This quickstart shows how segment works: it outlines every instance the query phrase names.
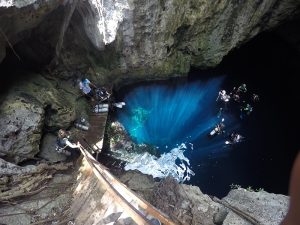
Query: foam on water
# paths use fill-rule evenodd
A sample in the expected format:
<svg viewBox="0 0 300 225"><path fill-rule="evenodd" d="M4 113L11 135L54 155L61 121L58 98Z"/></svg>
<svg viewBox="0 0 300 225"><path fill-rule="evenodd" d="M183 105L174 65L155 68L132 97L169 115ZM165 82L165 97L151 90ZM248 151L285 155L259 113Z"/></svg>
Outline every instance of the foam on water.
<svg viewBox="0 0 300 225"><path fill-rule="evenodd" d="M169 153L164 153L158 158L152 155L147 152L142 154L129 153L129 154L123 151L119 151L115 156L119 159L126 161L125 170L137 170L145 174L151 175L155 178L163 178L169 176L174 177L177 181L182 182L190 180L191 176L195 174L190 168L190 163L188 158L184 156L184 152L187 150L187 146L184 144L180 144L182 145L172 149Z"/></svg>

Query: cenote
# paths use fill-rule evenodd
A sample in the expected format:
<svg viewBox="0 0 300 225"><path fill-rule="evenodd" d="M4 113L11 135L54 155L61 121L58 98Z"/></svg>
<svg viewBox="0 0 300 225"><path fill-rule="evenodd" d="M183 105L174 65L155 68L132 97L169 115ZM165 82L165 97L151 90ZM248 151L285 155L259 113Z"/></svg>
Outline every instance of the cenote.
<svg viewBox="0 0 300 225"><path fill-rule="evenodd" d="M170 149L184 147L180 144L185 144L184 155L188 160L176 160L177 165L182 164L181 169L189 168L191 177L186 183L198 186L204 193L221 197L227 194L232 184L237 184L245 188L249 187L256 189L262 188L269 192L287 194L291 167L299 146L297 138L299 123L297 104L299 99L296 77L300 70L298 63L300 58L296 51L286 42L273 32L260 35L244 46L230 53L217 68L210 70L199 70L192 68L187 78L176 78L166 81L143 82L122 88L116 95L118 100L126 101L126 108L116 110L114 117L122 123L134 141L138 143L144 143L156 146L162 154L170 153ZM253 105L253 112L241 120L239 108L236 104L229 104L227 109L218 117L220 105L216 100L219 90L224 89L229 91L242 83L246 83L249 95L256 92L260 97L260 101ZM228 133L236 131L245 137L244 141L233 147L224 144ZM211 138L207 138L212 127L224 117L226 134Z"/></svg>

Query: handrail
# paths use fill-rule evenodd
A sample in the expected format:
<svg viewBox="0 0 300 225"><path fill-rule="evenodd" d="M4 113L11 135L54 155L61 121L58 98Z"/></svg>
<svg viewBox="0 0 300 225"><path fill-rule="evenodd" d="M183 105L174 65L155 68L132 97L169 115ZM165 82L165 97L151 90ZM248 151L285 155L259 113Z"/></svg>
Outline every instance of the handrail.
<svg viewBox="0 0 300 225"><path fill-rule="evenodd" d="M122 192L124 192L129 195L136 201L137 201L140 206L148 213L152 215L156 218L158 219L165 224L171 225L175 225L175 223L168 218L168 216L163 213L159 211L153 206L143 199L139 197L138 197L122 183L116 179L113 175L106 170L102 171L111 179L112 179L112 183L115 183L120 188Z"/></svg>
<svg viewBox="0 0 300 225"><path fill-rule="evenodd" d="M160 220L163 224L168 225L177 225L169 219L167 215L165 215L143 199L137 196L122 183L110 173L97 161L94 158L87 150L80 146L80 150L83 155L88 162L92 169L96 177L100 180L106 185L107 189L117 201L117 203L121 205L132 218L135 222L139 224L143 224L152 225L152 223L139 211L131 204L127 200L121 193L129 195L133 200L137 202L140 207L142 208L149 214L153 217Z"/></svg>
<svg viewBox="0 0 300 225"><path fill-rule="evenodd" d="M117 200L116 202L121 205L132 218L133 220L139 224L140 224L152 225L152 223L136 209L112 186L105 178L101 173L94 165L97 161L82 147L79 148L92 169L95 175L98 179L102 181L102 183L106 186L107 190L108 191L113 195L111 196Z"/></svg>

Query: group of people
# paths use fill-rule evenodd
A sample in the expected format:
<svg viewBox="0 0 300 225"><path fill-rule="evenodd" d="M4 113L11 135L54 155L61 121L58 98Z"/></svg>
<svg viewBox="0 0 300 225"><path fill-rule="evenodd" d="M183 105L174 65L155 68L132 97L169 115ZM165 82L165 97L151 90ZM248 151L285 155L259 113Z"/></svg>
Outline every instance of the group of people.
<svg viewBox="0 0 300 225"><path fill-rule="evenodd" d="M97 100L99 101L103 101L107 100L110 96L110 94L106 89L105 87L96 88L98 87L91 82L91 81L86 78L78 79L79 87L82 92L88 99L89 100L93 101Z"/></svg>
<svg viewBox="0 0 300 225"><path fill-rule="evenodd" d="M242 83L238 88L234 87L232 91L228 94L227 94L226 90L220 90L217 97L216 101L222 103L222 107L220 107L217 117L220 118L222 115L223 111L228 109L230 102L234 102L236 106L236 104L237 104L240 111L240 119L244 119L246 117L244 116L249 116L253 110L253 106L252 105L258 102L259 102L259 97L258 95L254 93L251 95L249 100L249 95L247 95L247 87L245 83ZM217 123L214 128L213 128L209 134L210 137L213 137L217 135L224 134L225 134L225 129L224 118L222 118L221 122ZM243 136L234 131L229 135L227 140L225 142L226 145L231 145L236 144L241 142L244 138Z"/></svg>
<svg viewBox="0 0 300 225"><path fill-rule="evenodd" d="M110 93L103 87L99 88L86 78L76 80L78 81L79 88L83 94L89 101L93 102L95 101L102 102L110 98ZM63 129L59 129L56 141L56 146L55 148L58 153L63 154L69 156L72 154L72 149L77 149L81 146L79 142L75 143L72 143L70 137L70 132L67 131ZM84 130L88 130L88 126L86 126L86 124L82 125L82 124L78 122L74 124L76 127Z"/></svg>
<svg viewBox="0 0 300 225"><path fill-rule="evenodd" d="M237 104L239 105L240 113L240 118L243 119L246 115L250 115L253 110L253 106L252 105L258 102L259 102L259 97L257 94L253 93L250 97L250 100L247 100L249 97L247 94L247 87L245 83L242 83L238 88L234 87L232 91L228 94L227 94L226 90L220 90L217 97L216 101L220 101L223 105L223 106L226 110L228 108L228 104L232 101ZM219 112L222 112L223 108L221 107Z"/></svg>

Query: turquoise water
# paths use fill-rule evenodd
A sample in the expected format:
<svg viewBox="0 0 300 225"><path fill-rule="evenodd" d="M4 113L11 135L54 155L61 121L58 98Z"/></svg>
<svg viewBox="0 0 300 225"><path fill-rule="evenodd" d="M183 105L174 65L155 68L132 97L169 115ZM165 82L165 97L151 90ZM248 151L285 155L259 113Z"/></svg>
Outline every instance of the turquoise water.
<svg viewBox="0 0 300 225"><path fill-rule="evenodd" d="M204 81L196 81L190 82L182 80L176 83L162 84L156 84L154 83L133 88L125 96L126 107L119 112L117 118L124 126L134 141L140 144L150 144L158 147L162 153L169 151L168 149L175 147L183 143L192 143L203 139L202 143L199 147L204 151L208 149L213 149L221 152L224 144L223 138L217 137L212 140L207 137L207 135L215 124L219 122L224 118L228 130L238 127L238 119L226 112L220 117L218 117L219 104L216 100L217 94L221 87L224 77L218 77Z"/></svg>
<svg viewBox="0 0 300 225"><path fill-rule="evenodd" d="M180 182L188 181L196 177L199 163L204 158L211 155L215 158L227 157L232 149L225 142L232 131L238 131L240 125L239 110L235 108L236 112L233 112L234 106L223 110L221 114L219 112L220 107L224 107L221 103L216 101L219 91L224 85L225 76L219 76L214 78L190 81L186 79L179 79L175 81L160 82L158 83L152 82L133 87L129 89L122 100L126 102L126 106L117 111L117 119L124 127L134 141L139 144L146 144L154 146L158 149L161 154L159 158L147 154L135 155L131 153L126 156L122 150L118 153L124 157L118 158L127 162L125 168L127 170L138 170L143 173L162 178L169 175L174 177ZM207 136L217 123L223 121L227 133L213 137ZM201 162L201 166L205 166L206 162Z"/></svg>

